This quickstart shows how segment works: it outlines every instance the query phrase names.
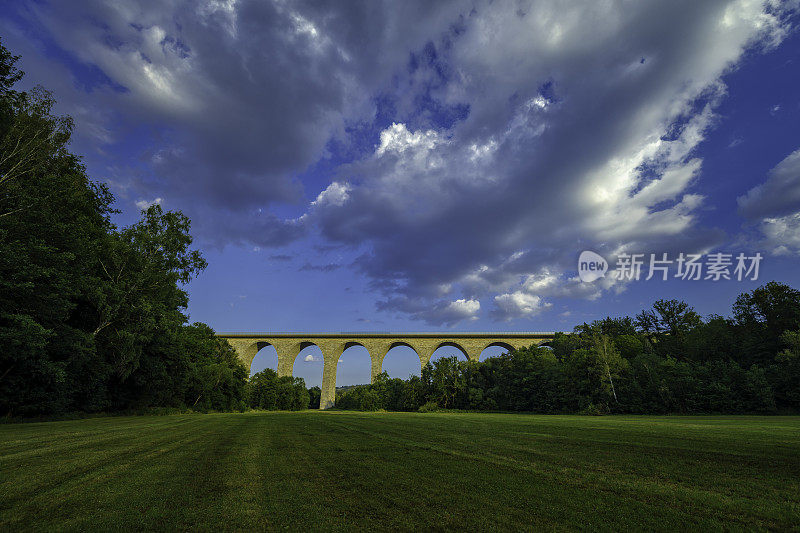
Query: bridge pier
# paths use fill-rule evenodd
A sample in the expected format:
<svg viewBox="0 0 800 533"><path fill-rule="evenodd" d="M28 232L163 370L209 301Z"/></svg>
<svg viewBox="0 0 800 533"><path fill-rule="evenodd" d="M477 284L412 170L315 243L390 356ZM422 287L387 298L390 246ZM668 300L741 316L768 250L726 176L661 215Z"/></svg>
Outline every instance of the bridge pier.
<svg viewBox="0 0 800 533"><path fill-rule="evenodd" d="M277 355L277 373L279 377L289 376L293 376L293 365L301 349L300 343L281 343L279 342L271 344L275 347Z"/></svg>
<svg viewBox="0 0 800 533"><path fill-rule="evenodd" d="M344 349L335 349L323 351L323 373L321 386L320 409L327 409L335 406L336 388L336 382L338 366L338 362Z"/></svg>

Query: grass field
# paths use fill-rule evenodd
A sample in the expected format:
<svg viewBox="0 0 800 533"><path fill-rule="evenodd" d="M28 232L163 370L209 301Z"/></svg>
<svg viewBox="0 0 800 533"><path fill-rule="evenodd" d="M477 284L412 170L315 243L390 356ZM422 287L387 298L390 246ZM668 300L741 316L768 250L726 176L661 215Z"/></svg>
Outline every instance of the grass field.
<svg viewBox="0 0 800 533"><path fill-rule="evenodd" d="M0 425L0 529L238 529L421 529L641 528L786 529L800 527L800 417L599 417L468 414L312 412L262 413L103 418L73 421Z"/></svg>

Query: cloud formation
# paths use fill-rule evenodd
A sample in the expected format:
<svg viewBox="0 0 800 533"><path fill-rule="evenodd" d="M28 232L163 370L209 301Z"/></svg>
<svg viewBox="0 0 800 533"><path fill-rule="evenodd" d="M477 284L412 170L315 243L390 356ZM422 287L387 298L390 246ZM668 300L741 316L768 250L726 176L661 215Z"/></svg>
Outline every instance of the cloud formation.
<svg viewBox="0 0 800 533"><path fill-rule="evenodd" d="M702 160L693 154L715 122L714 108L726 94L722 78L747 50L773 46L786 32L776 7L743 1L702 3L572 4L537 2L522 9L506 4L481 5L452 32L429 45L428 62L419 64L401 83L430 99L440 108L459 106L470 111L460 122L436 127L412 114L382 130L374 153L341 169L340 175L347 178L347 197L335 204L317 205L312 218L329 241L350 245L367 244L367 250L355 263L387 297L378 307L396 310L438 324L453 295L470 300L493 294L493 314L500 319L534 316L548 307L547 296L594 298L615 283L611 279L589 286L568 275L581 249L597 249L610 258L627 249L639 252L708 249L722 241L721 231L696 227L696 214L706 199L691 188L702 172Z"/></svg>
<svg viewBox="0 0 800 533"><path fill-rule="evenodd" d="M737 199L740 214L756 225L763 237L762 242L770 252L780 255L800 254L800 148L790 154L771 170L765 182L752 188L745 194Z"/></svg>
<svg viewBox="0 0 800 533"><path fill-rule="evenodd" d="M104 143L125 143L110 133L112 121L147 131L149 141L137 148L140 164L113 169L114 182L133 199L164 198L190 215L201 238L216 244L279 247L313 235L325 246L353 256L352 268L368 278L379 297L376 308L437 325L457 325L487 312L498 320L524 319L548 311L554 298L596 299L606 291L622 291L625 285L608 278L584 285L573 274L581 250L594 249L612 262L616 254L708 250L724 240L721 230L698 226L698 213L708 202L695 188L704 171L697 150L717 121L715 110L726 95L724 78L748 51L758 52L776 46L788 32L787 3L740 0L616 2L429 2L425 1L320 3L241 0L162 3L95 2L32 4L24 15L47 28L55 42L98 76L91 90L105 113L94 116L90 133ZM798 226L797 151L772 171L767 182L738 199L741 214L762 224L764 235L791 248ZM300 269L330 271L340 266L310 261Z"/></svg>

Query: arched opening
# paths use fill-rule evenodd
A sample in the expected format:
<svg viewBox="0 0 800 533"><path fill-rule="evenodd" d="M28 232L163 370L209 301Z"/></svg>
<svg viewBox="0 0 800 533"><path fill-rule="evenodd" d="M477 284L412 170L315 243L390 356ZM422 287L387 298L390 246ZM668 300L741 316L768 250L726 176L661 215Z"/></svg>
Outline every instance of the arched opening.
<svg viewBox="0 0 800 533"><path fill-rule="evenodd" d="M412 375L420 376L420 361L419 356L413 347L407 343L400 341L393 343L390 347L383 360L382 369L392 378L408 379Z"/></svg>
<svg viewBox="0 0 800 533"><path fill-rule="evenodd" d="M370 354L364 346L355 342L349 342L346 346L339 359L337 370L337 388L356 385L362 385L371 383L371 361Z"/></svg>
<svg viewBox="0 0 800 533"><path fill-rule="evenodd" d="M256 344L258 350L250 366L250 374L251 378L255 374L268 368L277 371L277 353L275 348L270 343L260 342Z"/></svg>
<svg viewBox="0 0 800 533"><path fill-rule="evenodd" d="M293 371L293 376L303 378L308 389L314 386L321 386L322 380L323 366L324 362L322 352L319 347L310 342L302 342L301 349L294 362Z"/></svg>
<svg viewBox="0 0 800 533"><path fill-rule="evenodd" d="M499 341L488 344L481 353L479 359L480 361L484 361L489 358L501 356L501 355L512 352L515 349L511 345L507 343L502 341Z"/></svg>
<svg viewBox="0 0 800 533"><path fill-rule="evenodd" d="M436 360L447 357L456 357L460 360L469 360L465 349L458 343L451 341L446 341L439 344L429 361L432 363Z"/></svg>

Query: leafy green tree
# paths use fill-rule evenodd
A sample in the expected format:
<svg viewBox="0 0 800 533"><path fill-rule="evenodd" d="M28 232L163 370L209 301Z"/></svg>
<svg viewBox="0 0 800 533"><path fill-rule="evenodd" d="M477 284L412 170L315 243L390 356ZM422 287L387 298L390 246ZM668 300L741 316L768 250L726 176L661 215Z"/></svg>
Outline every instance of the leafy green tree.
<svg viewBox="0 0 800 533"><path fill-rule="evenodd" d="M702 321L699 315L685 302L673 299L669 300L662 299L655 302L652 309L643 311L636 317L635 324L639 329L649 333L665 333L675 336L682 336L700 325Z"/></svg>
<svg viewBox="0 0 800 533"><path fill-rule="evenodd" d="M644 353L645 351L645 342L638 335L632 334L622 334L612 338L615 347L622 357L628 360L632 359Z"/></svg>
<svg viewBox="0 0 800 533"><path fill-rule="evenodd" d="M643 311L636 317L635 322L636 327L647 336L658 354L667 355L681 359L686 358L687 346L687 336L695 329L701 326L703 319L685 302L673 299L669 300L660 299L654 303L652 309Z"/></svg>
<svg viewBox="0 0 800 533"><path fill-rule="evenodd" d="M189 249L192 239L189 232L190 224L189 219L179 212L163 212L159 205L153 205L143 212L143 219L130 227L110 236L99 261L101 284L89 296L96 317L92 334L98 344L109 357L109 363L118 377L124 379L137 368L143 345L154 335L159 320L181 323L186 319L180 312L188 303L188 295L178 284L185 284L207 265L199 251Z"/></svg>
<svg viewBox="0 0 800 533"><path fill-rule="evenodd" d="M454 356L450 357L441 358L425 366L422 370L422 380L427 386L428 392L426 396L429 401L433 401L443 408L455 408L459 393L463 394L466 389L466 383L457 358Z"/></svg>
<svg viewBox="0 0 800 533"><path fill-rule="evenodd" d="M0 45L0 348L0 413L26 415L82 408L82 403L76 403L73 361L93 359L95 352L91 338L82 327L80 300L98 283L94 273L100 242L111 226L108 219L112 197L105 187L90 182L80 161L66 149L71 131L71 120L51 114L53 101L48 92L38 88L29 94L15 92L11 88L22 75L14 66L16 58Z"/></svg>
<svg viewBox="0 0 800 533"><path fill-rule="evenodd" d="M309 404L308 409L320 409L321 393L321 387L315 386L308 389L310 401L309 399Z"/></svg>
<svg viewBox="0 0 800 533"><path fill-rule="evenodd" d="M290 376L282 376L277 379L277 409L282 410L302 410L307 409L310 401L309 394L303 379Z"/></svg>
<svg viewBox="0 0 800 533"><path fill-rule="evenodd" d="M579 334L568 334L561 332L556 332L553 339L549 344L552 349L555 356L561 361L565 360L577 349L588 346L588 342Z"/></svg>
<svg viewBox="0 0 800 533"><path fill-rule="evenodd" d="M688 334L686 344L686 351L688 359L698 362L706 362L722 360L732 360L741 361L734 324L729 320L717 315L711 315L706 322L696 328Z"/></svg>
<svg viewBox="0 0 800 533"><path fill-rule="evenodd" d="M278 404L278 379L277 372L271 369L264 369L250 377L248 384L249 394L249 406L254 409L275 410Z"/></svg>
<svg viewBox="0 0 800 533"><path fill-rule="evenodd" d="M184 403L191 408L202 410L213 410L224 411L241 410L246 407L246 396L247 370L238 357L235 351L226 340L215 337L213 330L205 324L197 323L181 328L183 335L182 352L188 356L185 382Z"/></svg>
<svg viewBox="0 0 800 533"><path fill-rule="evenodd" d="M589 324L585 323L575 328L576 333L590 336L599 335L605 335L613 337L624 335L636 335L636 328L632 318L627 316L614 318L609 316L603 319L594 321Z"/></svg>
<svg viewBox="0 0 800 533"><path fill-rule="evenodd" d="M755 364L762 366L768 366L783 346L781 336L785 332L800 329L800 292L785 284L772 281L748 293L741 294L736 300L733 307L734 321L738 327L737 338L741 362L746 365Z"/></svg>
<svg viewBox="0 0 800 533"><path fill-rule="evenodd" d="M615 382L620 380L621 374L627 370L628 362L622 358L608 337L601 335L593 338L593 346L589 348L582 348L575 351L565 364L565 371L575 392L580 399L582 409L591 406L603 406L608 409L618 408L620 401Z"/></svg>
<svg viewBox="0 0 800 533"><path fill-rule="evenodd" d="M404 386L401 395L401 400L402 410L407 411L417 411L421 405L425 404L425 386L420 376L410 376L408 380L404 382Z"/></svg>
<svg viewBox="0 0 800 533"><path fill-rule="evenodd" d="M800 412L800 329L786 332L780 338L787 347L779 353L768 369L769 381L773 384L776 403L781 410L792 412Z"/></svg>

